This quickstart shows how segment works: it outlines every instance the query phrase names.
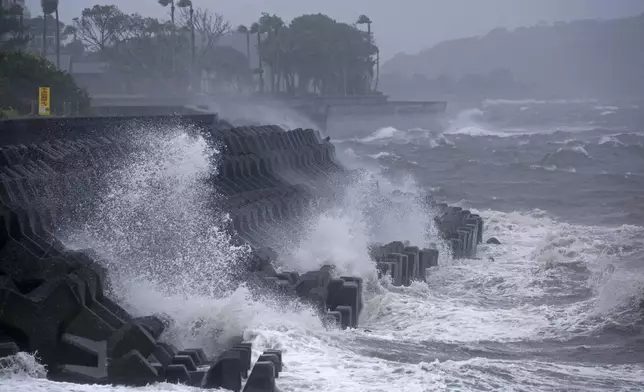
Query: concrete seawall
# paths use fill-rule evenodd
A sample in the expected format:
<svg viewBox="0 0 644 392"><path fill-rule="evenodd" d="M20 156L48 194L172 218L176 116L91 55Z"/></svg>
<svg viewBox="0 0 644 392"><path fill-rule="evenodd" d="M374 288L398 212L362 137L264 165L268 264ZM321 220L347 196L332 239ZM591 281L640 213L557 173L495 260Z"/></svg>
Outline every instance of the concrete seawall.
<svg viewBox="0 0 644 392"><path fill-rule="evenodd" d="M357 328L363 305L363 282L359 277L337 276L332 264L303 274L275 270L274 228L303 219L310 208L323 208L333 198L348 172L335 158L334 146L315 131L300 129L287 132L275 126L233 128L213 115L23 119L0 122L0 360L19 351L37 352L51 379L84 383L139 385L162 381L237 391L274 391L276 380L282 368L282 353L278 350L264 351L256 361L251 361L252 343L239 340L216 357L208 357L201 348L175 347L164 342L165 321L157 316L133 317L112 298L107 270L94 258L92 251L69 250L55 237L56 230L74 205L92 199L92 192L98 191L101 172L127 155L131 148L128 129L135 125L162 128L169 125L185 124L220 147L221 155L212 185L221 196L218 200L232 218L229 229L237 242L249 244L253 248L246 265L249 278L263 290L312 304L326 323L343 328ZM438 265L437 249L420 249L398 241L371 250L380 273L390 275L393 285L408 285L415 280L425 281L426 269ZM455 257L473 257L482 238L482 218L460 209L430 202L437 211L435 219L443 237L450 245Z"/></svg>

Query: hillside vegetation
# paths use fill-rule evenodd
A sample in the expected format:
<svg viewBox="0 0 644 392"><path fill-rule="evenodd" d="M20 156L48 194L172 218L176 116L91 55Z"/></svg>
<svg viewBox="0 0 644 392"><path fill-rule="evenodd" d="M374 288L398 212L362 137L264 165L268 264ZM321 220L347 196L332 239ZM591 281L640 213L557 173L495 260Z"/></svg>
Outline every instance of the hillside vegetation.
<svg viewBox="0 0 644 392"><path fill-rule="evenodd" d="M540 93L574 97L585 96L626 96L641 95L644 88L644 14L636 17L611 20L585 20L566 23L544 24L510 30L499 28L491 31L485 36L446 41L415 55L400 54L382 65L382 73L391 77L405 77L422 76L432 79L443 77L458 79L471 74L486 75L501 69L511 72L517 81L535 86Z"/></svg>

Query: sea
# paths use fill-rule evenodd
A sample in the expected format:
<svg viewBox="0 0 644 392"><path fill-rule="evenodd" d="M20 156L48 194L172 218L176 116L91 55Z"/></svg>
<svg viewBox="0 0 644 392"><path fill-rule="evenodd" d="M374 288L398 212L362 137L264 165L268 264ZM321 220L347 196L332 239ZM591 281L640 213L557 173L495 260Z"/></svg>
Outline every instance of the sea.
<svg viewBox="0 0 644 392"><path fill-rule="evenodd" d="M447 130L376 128L371 135L334 140L339 160L350 168L363 168L365 179L349 186L335 207L310 214L302 232L283 235L280 268L305 272L333 262L340 272L365 278L364 307L358 329L325 329L315 312L301 304L259 295L244 284L232 285L228 271L249 249L233 245L221 225L226 213L205 213L212 188L204 181L217 154L202 140L178 129L145 139L142 152L108 174L94 213L60 234L71 247L93 248L107 265L119 300L134 314L163 314L173 321L164 339L183 347L203 347L213 355L239 336L254 343L254 359L266 348L283 349L284 368L276 383L282 392L577 391L644 391L644 107L641 103L580 100L490 100L452 115ZM484 242L494 236L501 244L482 244L475 259L454 260L436 234L429 207L421 201L425 195L479 213L485 221ZM367 249L371 243L405 239L418 246L438 246L442 251L438 266L428 270L427 282L415 282L409 287L395 287L385 278L379 279ZM21 353L0 371L0 391L166 391L189 392L197 388L162 383L139 388L66 384L48 381L45 370L32 355ZM373 210L371 179L378 179L379 193L392 200L388 208Z"/></svg>

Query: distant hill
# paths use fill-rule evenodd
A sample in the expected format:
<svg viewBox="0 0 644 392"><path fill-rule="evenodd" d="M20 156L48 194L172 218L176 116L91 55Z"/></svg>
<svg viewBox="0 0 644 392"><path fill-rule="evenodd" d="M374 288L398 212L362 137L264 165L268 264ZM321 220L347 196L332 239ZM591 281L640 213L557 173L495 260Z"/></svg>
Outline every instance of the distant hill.
<svg viewBox="0 0 644 392"><path fill-rule="evenodd" d="M421 76L429 79L448 78L457 80L471 75L488 75L499 70L508 70L517 81L535 87L539 93L571 97L644 96L644 14L636 17L610 20L587 20L519 28L511 31L503 28L494 29L484 36L445 41L415 55L399 54L382 65L381 72L384 81L403 78L408 79Z"/></svg>

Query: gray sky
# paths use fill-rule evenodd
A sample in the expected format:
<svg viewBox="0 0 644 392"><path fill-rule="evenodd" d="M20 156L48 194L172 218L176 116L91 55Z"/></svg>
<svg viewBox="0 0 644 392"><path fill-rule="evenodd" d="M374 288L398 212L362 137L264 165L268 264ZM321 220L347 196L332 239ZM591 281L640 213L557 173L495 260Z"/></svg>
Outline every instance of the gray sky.
<svg viewBox="0 0 644 392"><path fill-rule="evenodd" d="M541 21L567 20L591 18L613 18L634 15L644 12L644 0L399 0L395 1L375 0L193 0L195 6L209 8L224 15L233 25L253 23L263 11L278 14L288 23L292 18L305 13L324 13L340 21L352 23L360 13L367 14L373 21L373 30L384 60L399 52L415 53L436 43L448 39L483 34L493 28L501 26L512 27L535 24ZM114 4L127 13L137 12L156 17L165 17L167 11L158 5L157 0L102 0L100 4ZM60 17L66 22L79 15L82 8L96 4L94 0L61 0ZM26 0L34 16L39 13L40 0Z"/></svg>

